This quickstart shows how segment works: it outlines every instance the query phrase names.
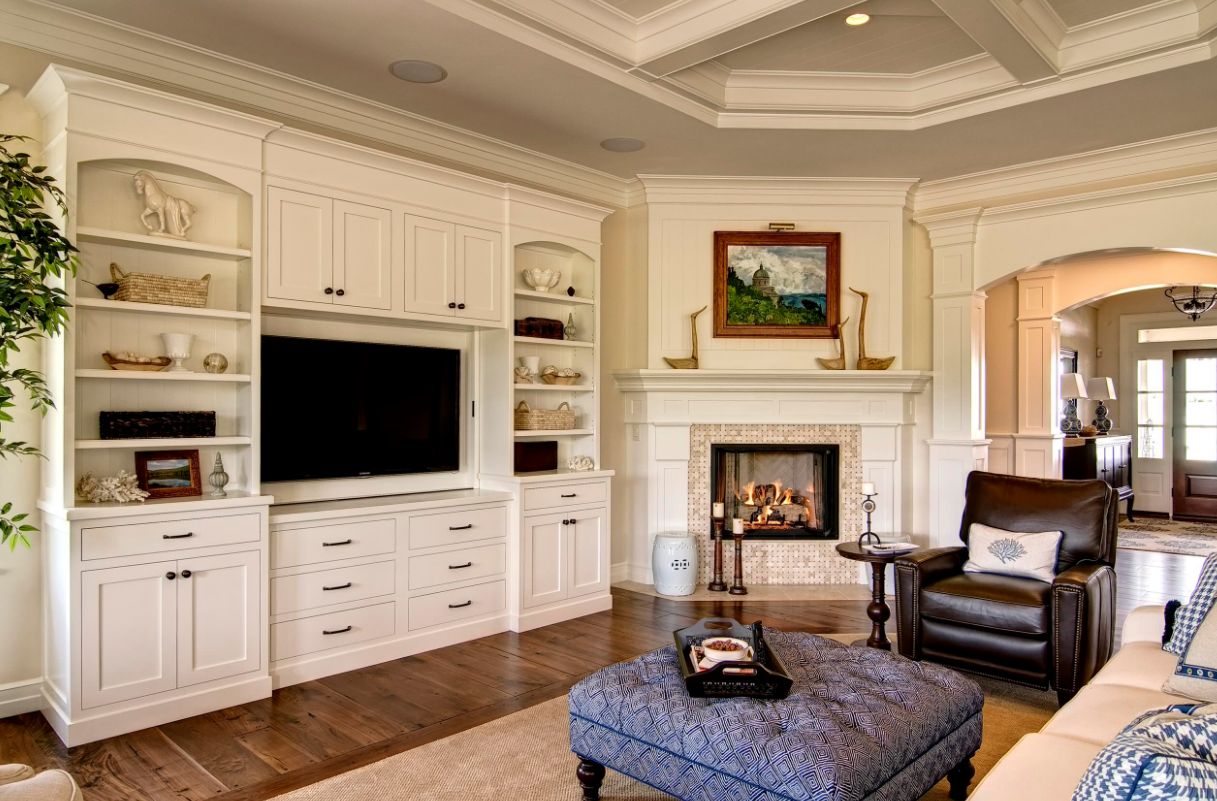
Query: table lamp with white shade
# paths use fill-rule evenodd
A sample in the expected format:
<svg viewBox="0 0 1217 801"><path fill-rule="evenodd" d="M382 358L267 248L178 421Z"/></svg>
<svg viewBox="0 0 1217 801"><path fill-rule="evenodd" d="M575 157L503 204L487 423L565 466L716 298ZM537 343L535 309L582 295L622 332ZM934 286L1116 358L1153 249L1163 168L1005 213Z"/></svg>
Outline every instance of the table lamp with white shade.
<svg viewBox="0 0 1217 801"><path fill-rule="evenodd" d="M1086 385L1086 396L1091 399L1099 401L1095 411L1095 418L1092 424L1096 427L1098 435L1106 435L1112 427L1112 420L1108 417L1109 412L1103 401L1117 399L1113 377L1095 377L1087 380Z"/></svg>
<svg viewBox="0 0 1217 801"><path fill-rule="evenodd" d="M1082 376L1077 373L1066 373L1061 375L1061 389L1060 396L1065 402L1065 413L1061 423L1061 430L1068 437L1078 437L1083 425L1077 415L1077 399L1088 397L1086 383Z"/></svg>

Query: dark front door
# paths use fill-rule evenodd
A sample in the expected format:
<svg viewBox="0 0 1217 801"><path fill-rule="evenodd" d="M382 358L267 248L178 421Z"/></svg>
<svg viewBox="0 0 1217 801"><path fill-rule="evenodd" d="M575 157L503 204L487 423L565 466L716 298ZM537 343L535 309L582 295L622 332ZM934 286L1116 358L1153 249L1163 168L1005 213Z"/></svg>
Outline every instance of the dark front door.
<svg viewBox="0 0 1217 801"><path fill-rule="evenodd" d="M1177 517L1217 518L1217 349L1175 351L1172 375L1173 385L1173 514Z"/></svg>

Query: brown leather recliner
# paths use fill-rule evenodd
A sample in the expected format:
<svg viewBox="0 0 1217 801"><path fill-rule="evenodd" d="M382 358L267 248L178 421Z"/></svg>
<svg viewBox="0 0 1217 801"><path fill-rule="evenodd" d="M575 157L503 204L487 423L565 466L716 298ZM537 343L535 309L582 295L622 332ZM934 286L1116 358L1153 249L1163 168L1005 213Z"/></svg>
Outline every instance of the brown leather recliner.
<svg viewBox="0 0 1217 801"><path fill-rule="evenodd" d="M922 550L895 560L898 644L901 655L1037 687L1056 689L1063 704L1108 661L1113 649L1116 593L1117 494L1105 482L1048 480L975 472L969 474L960 537L966 545ZM967 543L972 522L1012 531L1063 531L1053 583L986 573L964 573L962 568L968 558Z"/></svg>

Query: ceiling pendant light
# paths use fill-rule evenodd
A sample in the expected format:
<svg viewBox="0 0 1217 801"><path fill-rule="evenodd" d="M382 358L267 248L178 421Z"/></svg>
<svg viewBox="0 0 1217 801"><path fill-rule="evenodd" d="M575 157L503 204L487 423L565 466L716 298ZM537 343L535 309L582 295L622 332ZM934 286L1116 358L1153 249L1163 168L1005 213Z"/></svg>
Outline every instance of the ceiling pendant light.
<svg viewBox="0 0 1217 801"><path fill-rule="evenodd" d="M1190 286L1192 287L1171 287L1165 290L1165 295L1179 312L1187 316L1193 321L1197 320L1217 304L1217 287L1212 287Z"/></svg>

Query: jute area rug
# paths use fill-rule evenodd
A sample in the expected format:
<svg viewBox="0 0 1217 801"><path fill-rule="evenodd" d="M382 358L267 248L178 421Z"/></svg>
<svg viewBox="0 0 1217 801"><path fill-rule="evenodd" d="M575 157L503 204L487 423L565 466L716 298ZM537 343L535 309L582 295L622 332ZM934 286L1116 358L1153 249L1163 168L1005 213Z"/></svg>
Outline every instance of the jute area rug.
<svg viewBox="0 0 1217 801"><path fill-rule="evenodd" d="M576 760L569 748L567 700L564 696L278 797L278 801L385 801L389 799L424 799L439 801L499 801L516 798L540 801L579 801L582 795L575 777ZM994 681L980 679L986 697L982 746L972 761L978 771L972 786L1025 734L1039 729L1056 710L1056 693L1038 691ZM609 769L600 796L605 801L664 801L668 796ZM949 793L945 780L923 797L922 801L947 801Z"/></svg>
<svg viewBox="0 0 1217 801"><path fill-rule="evenodd" d="M1177 521L1161 518L1144 518L1135 522L1121 520L1119 524L1118 548L1204 556L1217 551L1217 524L1200 522Z"/></svg>

